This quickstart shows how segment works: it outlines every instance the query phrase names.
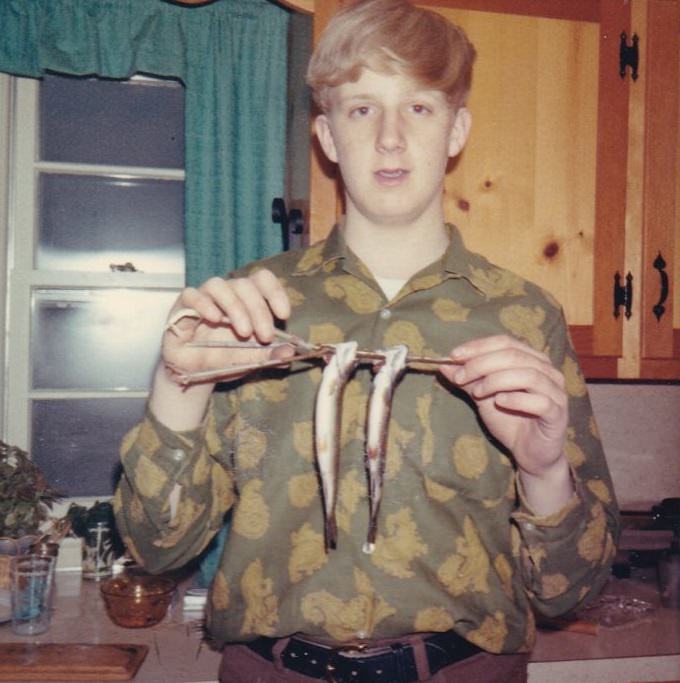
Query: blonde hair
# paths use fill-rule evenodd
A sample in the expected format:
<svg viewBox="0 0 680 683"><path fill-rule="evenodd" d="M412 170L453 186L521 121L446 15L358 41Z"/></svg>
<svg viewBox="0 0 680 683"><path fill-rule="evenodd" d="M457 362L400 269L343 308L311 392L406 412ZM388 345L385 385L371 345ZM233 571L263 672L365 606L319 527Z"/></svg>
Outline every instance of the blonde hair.
<svg viewBox="0 0 680 683"><path fill-rule="evenodd" d="M307 73L307 82L311 89L315 101L322 111L327 111L329 106L329 88L359 79L363 68L385 73L399 73L409 76L427 88L444 92L455 109L463 105L469 92L475 51L462 29L433 12L413 6L408 0L358 0L335 15L325 29L311 58Z"/></svg>

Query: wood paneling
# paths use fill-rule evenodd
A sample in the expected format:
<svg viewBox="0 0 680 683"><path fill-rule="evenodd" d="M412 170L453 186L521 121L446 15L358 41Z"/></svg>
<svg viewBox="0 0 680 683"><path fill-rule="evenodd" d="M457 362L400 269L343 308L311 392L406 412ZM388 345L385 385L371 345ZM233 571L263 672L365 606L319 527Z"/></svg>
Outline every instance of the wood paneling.
<svg viewBox="0 0 680 683"><path fill-rule="evenodd" d="M599 3L594 0L421 0L417 4L430 7L441 7L491 12L548 18L567 19L577 21L583 21L598 22L600 17Z"/></svg>
<svg viewBox="0 0 680 683"><path fill-rule="evenodd" d="M630 36L630 5L619 0L600 0L601 10L599 72L597 159L595 241L594 249L597 259L594 274L594 318L597 322L594 332L594 353L605 356L620 356L622 351L621 336L624 317L613 317L612 295L614 276L617 271L624 275L624 235L626 216L627 185L628 105L630 74L623 78L619 77L619 58L620 34L624 31Z"/></svg>
<svg viewBox="0 0 680 683"><path fill-rule="evenodd" d="M311 244L327 236L335 219L339 212L338 207L341 195L340 183L336 166L327 160L319 146L315 136L313 136L313 145L310 168L310 210L309 221L310 229L309 233ZM332 17L343 6L343 0L316 0L314 16L313 39L315 46L321 34ZM318 110L314 109L313 116L319 114Z"/></svg>
<svg viewBox="0 0 680 683"><path fill-rule="evenodd" d="M592 23L441 8L434 9L465 30L478 52L469 107L472 113L472 131L468 145L446 179L444 205L447 219L460 227L468 247L545 288L561 301L570 324L593 324L593 248L594 242L598 88L598 27Z"/></svg>
<svg viewBox="0 0 680 683"><path fill-rule="evenodd" d="M479 51L469 106L474 120L470 142L447 176L444 201L447 218L461 227L467 245L552 291L563 305L587 377L616 378L680 379L680 28L680 0L421 0L418 4L432 8L464 27ZM312 183L312 239L321 239L340 210L338 185L331 169L317 162ZM617 270L623 278L629 270L634 274L634 317L613 316L613 283ZM640 32L640 78L634 83L629 73L619 76L620 35L624 30L630 41L634 33ZM651 309L658 300L660 277L651 264L660 250L668 265L670 296L660 324ZM314 25L320 31L342 0L317 0L316 9L325 9Z"/></svg>
<svg viewBox="0 0 680 683"><path fill-rule="evenodd" d="M652 266L659 253L667 263L667 275L672 278L676 243L676 193L678 182L677 160L678 156L678 125L680 92L677 87L680 77L678 71L678 25L680 14L680 3L665 0L648 0L647 35L654 38L648 40L644 54L646 58L646 94L647 98L645 140L644 214L642 314L642 358L647 359L660 359L673 357L673 295L665 303L666 311L659 321L652 310L660 297L660 275Z"/></svg>

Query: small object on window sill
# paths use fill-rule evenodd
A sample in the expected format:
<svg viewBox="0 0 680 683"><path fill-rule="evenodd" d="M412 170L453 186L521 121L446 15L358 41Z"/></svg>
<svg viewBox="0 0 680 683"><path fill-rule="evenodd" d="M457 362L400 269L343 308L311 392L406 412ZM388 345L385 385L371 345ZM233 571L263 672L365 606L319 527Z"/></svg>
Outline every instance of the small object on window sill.
<svg viewBox="0 0 680 683"><path fill-rule="evenodd" d="M113 264L113 263L109 265L111 272L143 272L137 270L137 269L132 262L126 262L122 264Z"/></svg>

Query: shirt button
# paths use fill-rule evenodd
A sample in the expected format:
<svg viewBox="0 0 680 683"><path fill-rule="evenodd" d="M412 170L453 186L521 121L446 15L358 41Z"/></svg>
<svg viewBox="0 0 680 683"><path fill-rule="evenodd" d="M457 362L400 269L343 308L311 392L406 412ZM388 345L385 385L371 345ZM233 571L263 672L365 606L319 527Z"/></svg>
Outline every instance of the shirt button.
<svg viewBox="0 0 680 683"><path fill-rule="evenodd" d="M524 525L525 530L529 531L533 531L535 530L535 526L533 523L527 522Z"/></svg>
<svg viewBox="0 0 680 683"><path fill-rule="evenodd" d="M386 320L390 319L392 315L392 313L390 309L385 308L380 311L380 315L381 319Z"/></svg>
<svg viewBox="0 0 680 683"><path fill-rule="evenodd" d="M184 459L185 455L185 452L181 449L174 449L171 451L171 455L172 459L178 462Z"/></svg>
<svg viewBox="0 0 680 683"><path fill-rule="evenodd" d="M367 632L363 630L360 630L356 632L356 637L361 640L363 640L367 638L368 637L368 633Z"/></svg>

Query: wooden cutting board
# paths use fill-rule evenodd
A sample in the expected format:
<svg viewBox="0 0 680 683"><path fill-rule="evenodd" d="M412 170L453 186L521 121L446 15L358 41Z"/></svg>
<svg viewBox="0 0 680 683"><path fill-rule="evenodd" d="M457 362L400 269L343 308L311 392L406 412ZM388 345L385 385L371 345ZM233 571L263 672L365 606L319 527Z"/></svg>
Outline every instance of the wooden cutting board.
<svg viewBox="0 0 680 683"><path fill-rule="evenodd" d="M123 644L74 644L28 643L13 642L0 644L0 681L114 681L129 680L134 676L144 660L149 649L146 645Z"/></svg>

